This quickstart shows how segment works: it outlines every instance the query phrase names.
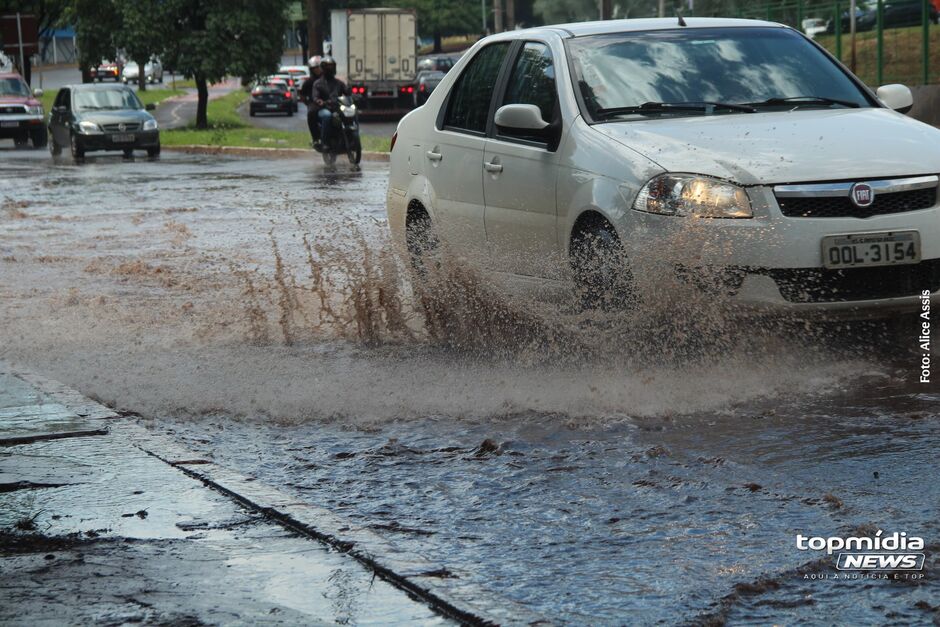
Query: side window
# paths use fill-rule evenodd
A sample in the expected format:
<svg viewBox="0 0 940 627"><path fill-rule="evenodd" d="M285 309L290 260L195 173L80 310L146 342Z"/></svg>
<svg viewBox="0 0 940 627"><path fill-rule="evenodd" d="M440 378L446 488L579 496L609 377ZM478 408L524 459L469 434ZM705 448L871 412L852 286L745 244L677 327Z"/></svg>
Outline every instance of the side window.
<svg viewBox="0 0 940 627"><path fill-rule="evenodd" d="M509 104L531 104L539 107L543 119L549 123L553 120L557 96L554 67L551 52L547 45L537 42L527 42L523 48L513 67L501 106Z"/></svg>
<svg viewBox="0 0 940 627"><path fill-rule="evenodd" d="M485 133L491 100L500 69L509 47L509 42L492 44L481 50L472 60L457 80L449 99L447 112L442 126L481 134Z"/></svg>
<svg viewBox="0 0 940 627"><path fill-rule="evenodd" d="M53 105L55 107L63 106L67 106L67 102L69 97L69 89L61 89L57 95Z"/></svg>

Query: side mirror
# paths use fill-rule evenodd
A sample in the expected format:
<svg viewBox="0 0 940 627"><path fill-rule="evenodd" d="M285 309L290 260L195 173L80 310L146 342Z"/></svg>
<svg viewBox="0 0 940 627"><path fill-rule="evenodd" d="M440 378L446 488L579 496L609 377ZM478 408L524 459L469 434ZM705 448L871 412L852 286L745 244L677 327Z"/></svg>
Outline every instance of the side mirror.
<svg viewBox="0 0 940 627"><path fill-rule="evenodd" d="M901 113L906 113L910 111L913 106L913 96L911 91L907 86L900 84L889 84L878 88L876 94L885 106Z"/></svg>
<svg viewBox="0 0 940 627"><path fill-rule="evenodd" d="M153 103L149 103L145 105L145 110L148 111L153 111L156 109L156 105Z"/></svg>
<svg viewBox="0 0 940 627"><path fill-rule="evenodd" d="M529 104L511 104L502 106L497 110L494 121L500 132L511 136L515 135L524 138L536 138L547 143L547 150L554 152L560 144L562 126L560 122L549 123L543 119L539 107Z"/></svg>
<svg viewBox="0 0 940 627"><path fill-rule="evenodd" d="M497 110L494 121L499 129L514 132L522 132L528 134L537 134L544 131L551 125L542 118L540 110L537 106L529 104L512 104L503 106Z"/></svg>
<svg viewBox="0 0 940 627"><path fill-rule="evenodd" d="M33 93L34 97L38 98L42 97L44 92L42 89L38 88L33 90Z"/></svg>

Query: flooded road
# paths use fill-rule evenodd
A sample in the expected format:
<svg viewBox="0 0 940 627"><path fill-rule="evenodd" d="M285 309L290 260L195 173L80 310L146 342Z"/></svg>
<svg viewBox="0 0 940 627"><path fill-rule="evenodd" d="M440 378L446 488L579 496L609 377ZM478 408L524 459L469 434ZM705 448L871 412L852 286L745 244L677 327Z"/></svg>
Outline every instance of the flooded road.
<svg viewBox="0 0 940 627"><path fill-rule="evenodd" d="M686 360L616 343L601 328L562 326L579 340L515 344L487 334L468 352L434 342L384 232L385 165L327 172L314 160L261 161L166 154L159 162L96 156L80 166L26 150L0 152L0 358L32 367L116 408L138 412L151 429L171 434L200 454L371 528L397 546L442 561L450 573L563 624L930 623L940 620L940 470L940 385L921 385L909 347L831 339L792 328L785 333L740 327L718 346ZM925 539L923 578L840 578L835 555L797 548L797 537L875 537L878 531ZM608 350L581 351L590 340Z"/></svg>

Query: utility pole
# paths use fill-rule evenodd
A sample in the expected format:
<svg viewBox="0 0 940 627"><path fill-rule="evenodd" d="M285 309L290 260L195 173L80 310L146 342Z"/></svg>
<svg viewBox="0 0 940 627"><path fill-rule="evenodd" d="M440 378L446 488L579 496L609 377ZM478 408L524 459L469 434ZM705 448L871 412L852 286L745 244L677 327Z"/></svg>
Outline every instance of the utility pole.
<svg viewBox="0 0 940 627"><path fill-rule="evenodd" d="M658 5L658 16L661 17L665 17L665 0L659 0Z"/></svg>
<svg viewBox="0 0 940 627"><path fill-rule="evenodd" d="M505 0L506 8L506 13L505 20L506 30L515 30L515 0Z"/></svg>
<svg viewBox="0 0 940 627"><path fill-rule="evenodd" d="M503 24L503 5L502 0L493 0L494 22L494 33L500 33L504 31Z"/></svg>
<svg viewBox="0 0 940 627"><path fill-rule="evenodd" d="M305 0L307 15L308 53L314 55L323 53L322 47L324 38L324 30L322 20L322 9L321 0Z"/></svg>
<svg viewBox="0 0 940 627"><path fill-rule="evenodd" d="M850 13L850 37L851 45L850 68L853 74L856 70L856 0L851 0L849 9ZM837 16L837 19L841 19L841 16Z"/></svg>
<svg viewBox="0 0 940 627"><path fill-rule="evenodd" d="M612 19L612 0L600 0L600 20L608 20Z"/></svg>

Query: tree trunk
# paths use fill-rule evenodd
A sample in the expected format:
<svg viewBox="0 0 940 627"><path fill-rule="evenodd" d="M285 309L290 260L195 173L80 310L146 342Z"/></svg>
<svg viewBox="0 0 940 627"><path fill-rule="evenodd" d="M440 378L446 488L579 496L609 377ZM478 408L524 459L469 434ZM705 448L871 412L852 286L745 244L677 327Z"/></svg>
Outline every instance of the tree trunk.
<svg viewBox="0 0 940 627"><path fill-rule="evenodd" d="M504 31L503 12L503 4L502 0L493 0L494 28L494 33L501 33Z"/></svg>
<svg viewBox="0 0 940 627"><path fill-rule="evenodd" d="M324 52L322 48L324 36L324 27L322 17L323 12L321 0L305 0L307 15L308 46L308 54L313 55L321 54Z"/></svg>
<svg viewBox="0 0 940 627"><path fill-rule="evenodd" d="M443 53L442 42L442 34L439 32L435 32L433 36L433 53Z"/></svg>
<svg viewBox="0 0 940 627"><path fill-rule="evenodd" d="M505 26L506 30L510 31L515 29L515 0L505 0Z"/></svg>
<svg viewBox="0 0 940 627"><path fill-rule="evenodd" d="M207 117L208 89L206 78L202 75L196 74L195 80L198 96L197 106L196 125L196 129L208 129Z"/></svg>
<svg viewBox="0 0 940 627"><path fill-rule="evenodd" d="M146 91L146 86L147 82L146 73L145 69L146 63L138 60L138 88L140 92Z"/></svg>

